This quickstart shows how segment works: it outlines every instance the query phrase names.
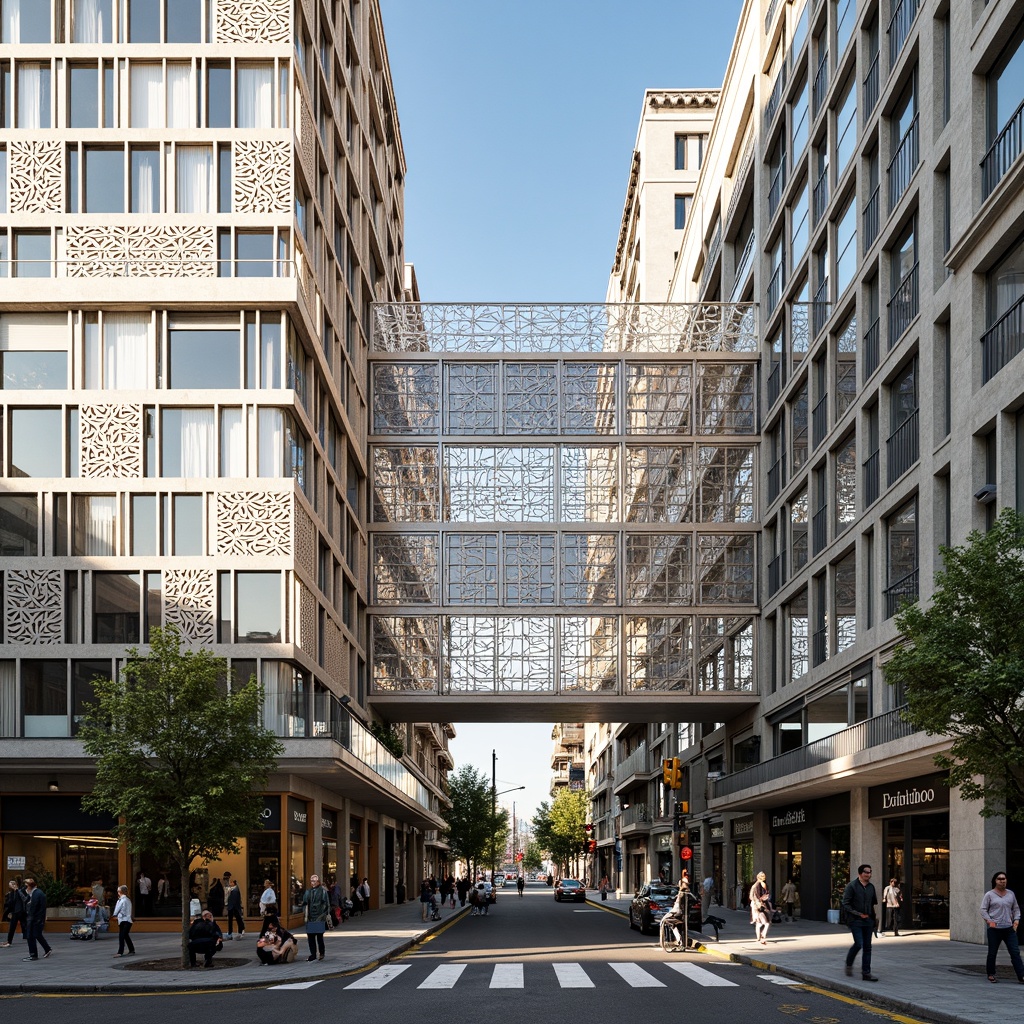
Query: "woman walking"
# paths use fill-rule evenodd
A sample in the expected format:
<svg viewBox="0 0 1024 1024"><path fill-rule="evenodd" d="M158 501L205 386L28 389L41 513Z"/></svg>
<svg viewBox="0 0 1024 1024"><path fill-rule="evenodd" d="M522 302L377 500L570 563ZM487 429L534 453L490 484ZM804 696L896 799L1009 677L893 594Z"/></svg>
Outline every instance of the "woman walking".
<svg viewBox="0 0 1024 1024"><path fill-rule="evenodd" d="M882 929L883 934L887 930L887 926L891 928L894 936L899 936L899 930L901 915L901 908L903 900L902 894L896 878L891 878L888 885L884 888L882 898L885 916Z"/></svg>
<svg viewBox="0 0 1024 1024"><path fill-rule="evenodd" d="M331 910L329 892L321 883L320 877L314 874L310 876L309 887L303 895L303 903L306 922L306 931L309 950L307 961L324 960L325 956L324 934L327 928L327 917Z"/></svg>
<svg viewBox="0 0 1024 1024"><path fill-rule="evenodd" d="M118 951L113 957L121 957L125 955L125 949L127 945L127 955L134 955L136 951L130 935L130 931L133 923L132 902L128 894L128 887L120 884L117 890L118 898L112 915L118 919L118 936L119 944Z"/></svg>
<svg viewBox="0 0 1024 1024"><path fill-rule="evenodd" d="M7 941L0 944L0 946L9 947L13 943L17 927L20 922L23 939L26 937L26 907L25 895L18 885L17 881L12 879L8 884L8 891L5 897L2 916L10 922L8 932Z"/></svg>
<svg viewBox="0 0 1024 1024"><path fill-rule="evenodd" d="M770 893L766 883L766 874L762 871L757 874L756 879L749 892L751 921L755 926L755 935L759 944L766 945L766 938L771 921L772 908Z"/></svg>
<svg viewBox="0 0 1024 1024"><path fill-rule="evenodd" d="M980 910L987 927L988 952L986 960L986 971L989 982L996 983L995 968L996 955L1001 943L1005 943L1018 981L1024 985L1024 964L1020 955L1018 937L1016 932L1021 916L1021 910L1014 893L1007 888L1007 877L1005 871L997 871L992 877L992 887L983 897Z"/></svg>

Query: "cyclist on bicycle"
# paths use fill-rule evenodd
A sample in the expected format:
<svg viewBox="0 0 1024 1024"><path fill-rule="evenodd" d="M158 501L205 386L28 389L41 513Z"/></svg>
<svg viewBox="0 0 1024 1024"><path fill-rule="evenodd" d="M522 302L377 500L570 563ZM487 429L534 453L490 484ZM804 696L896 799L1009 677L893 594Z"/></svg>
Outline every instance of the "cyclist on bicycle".
<svg viewBox="0 0 1024 1024"><path fill-rule="evenodd" d="M678 948L682 946L683 939L679 929L684 926L692 896L690 892L688 879L684 876L680 880L678 892L672 908L662 919L662 928L671 927Z"/></svg>

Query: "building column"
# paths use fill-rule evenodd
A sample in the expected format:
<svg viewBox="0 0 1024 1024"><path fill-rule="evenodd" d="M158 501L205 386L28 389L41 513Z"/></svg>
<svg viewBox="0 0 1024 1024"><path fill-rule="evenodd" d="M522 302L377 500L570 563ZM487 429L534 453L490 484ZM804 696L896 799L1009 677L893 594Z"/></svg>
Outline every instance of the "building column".
<svg viewBox="0 0 1024 1024"><path fill-rule="evenodd" d="M983 924L979 909L982 897L989 888L992 875L998 870L1005 870L1006 834L1006 821L1003 817L982 818L980 814L983 801L963 801L955 789L951 794L949 816L950 876L950 940L981 944L984 935Z"/></svg>
<svg viewBox="0 0 1024 1024"><path fill-rule="evenodd" d="M856 868L863 863L871 864L873 871L872 879L881 902L881 892L889 880L880 881L881 876L886 870L883 843L882 820L869 818L868 799L868 787L851 787L850 794L850 867L851 879L856 876Z"/></svg>

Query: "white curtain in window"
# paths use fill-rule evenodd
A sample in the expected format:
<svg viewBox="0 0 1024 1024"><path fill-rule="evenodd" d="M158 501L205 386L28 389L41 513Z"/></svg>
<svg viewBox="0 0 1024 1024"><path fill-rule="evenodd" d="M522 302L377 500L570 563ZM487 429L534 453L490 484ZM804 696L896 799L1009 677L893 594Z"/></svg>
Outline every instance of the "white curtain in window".
<svg viewBox="0 0 1024 1024"><path fill-rule="evenodd" d="M284 477L284 436L282 410L274 408L259 409L258 424L258 477Z"/></svg>
<svg viewBox="0 0 1024 1024"><path fill-rule="evenodd" d="M213 159L212 146L178 146L177 151L176 181L177 199L177 212L182 213L210 213L213 208L212 190L213 186Z"/></svg>
<svg viewBox="0 0 1024 1024"><path fill-rule="evenodd" d="M36 64L23 64L18 67L18 103L17 126L21 128L42 128L42 67Z"/></svg>
<svg viewBox="0 0 1024 1024"><path fill-rule="evenodd" d="M20 43L20 22L21 0L2 0L2 28L0 28L0 38L5 43Z"/></svg>
<svg viewBox="0 0 1024 1024"><path fill-rule="evenodd" d="M237 127L242 128L273 128L273 70L271 64L259 66L239 67L237 74Z"/></svg>
<svg viewBox="0 0 1024 1024"><path fill-rule="evenodd" d="M185 128L194 127L194 109L192 83L192 65L185 63L168 63L167 68L167 128Z"/></svg>
<svg viewBox="0 0 1024 1024"><path fill-rule="evenodd" d="M92 496L87 499L87 511L84 526L84 551L85 555L106 556L115 555L116 529L116 498L112 496Z"/></svg>
<svg viewBox="0 0 1024 1024"><path fill-rule="evenodd" d="M104 318L103 334L104 386L109 389L133 390L151 387L154 376L154 353L149 337L150 318L133 314L107 314Z"/></svg>
<svg viewBox="0 0 1024 1024"><path fill-rule="evenodd" d="M226 408L221 410L221 477L246 478L246 452L244 422L242 408Z"/></svg>
<svg viewBox="0 0 1024 1024"><path fill-rule="evenodd" d="M130 79L131 98L130 103L130 128L163 128L163 123L161 95L163 76L162 65L154 63L132 63Z"/></svg>
<svg viewBox="0 0 1024 1024"><path fill-rule="evenodd" d="M12 660L0 661L0 737L14 737L16 733L16 663Z"/></svg>
<svg viewBox="0 0 1024 1024"><path fill-rule="evenodd" d="M91 43L110 42L112 38L111 26L108 22L109 14L109 3L104 4L99 0L75 0L73 20L73 43Z"/></svg>
<svg viewBox="0 0 1024 1024"><path fill-rule="evenodd" d="M159 179L158 166L159 155L154 151L147 159L141 161L134 165L137 169L137 176L132 185L134 191L133 198L133 208L136 213L159 213Z"/></svg>
<svg viewBox="0 0 1024 1024"><path fill-rule="evenodd" d="M216 475L215 438L214 409L181 409L181 477L206 477Z"/></svg>
<svg viewBox="0 0 1024 1024"><path fill-rule="evenodd" d="M102 385L101 371L102 363L99 324L94 321L87 321L85 325L85 389L99 389Z"/></svg>
<svg viewBox="0 0 1024 1024"><path fill-rule="evenodd" d="M281 337L279 331L263 330L261 334L261 388L281 388L282 357L281 352Z"/></svg>

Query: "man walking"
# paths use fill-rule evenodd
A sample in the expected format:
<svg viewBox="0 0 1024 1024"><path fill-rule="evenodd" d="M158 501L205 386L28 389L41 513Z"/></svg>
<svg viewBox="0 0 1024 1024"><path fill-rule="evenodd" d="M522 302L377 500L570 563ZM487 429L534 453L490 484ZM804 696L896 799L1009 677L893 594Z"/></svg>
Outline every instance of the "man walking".
<svg viewBox="0 0 1024 1024"><path fill-rule="evenodd" d="M34 877L29 876L24 879L28 898L26 905L25 931L30 955L24 958L25 962L39 960L37 944L43 948L43 959L50 957L52 950L43 933L45 924L47 904L45 895L42 890L38 888Z"/></svg>
<svg viewBox="0 0 1024 1024"><path fill-rule="evenodd" d="M870 865L862 864L857 868L857 878L851 881L843 891L842 904L853 939L853 944L846 956L845 972L847 976L853 976L853 965L857 954L863 951L861 968L863 980L874 982L880 980L871 973L871 941L876 925L876 907L878 903L876 892L871 880L872 869Z"/></svg>

